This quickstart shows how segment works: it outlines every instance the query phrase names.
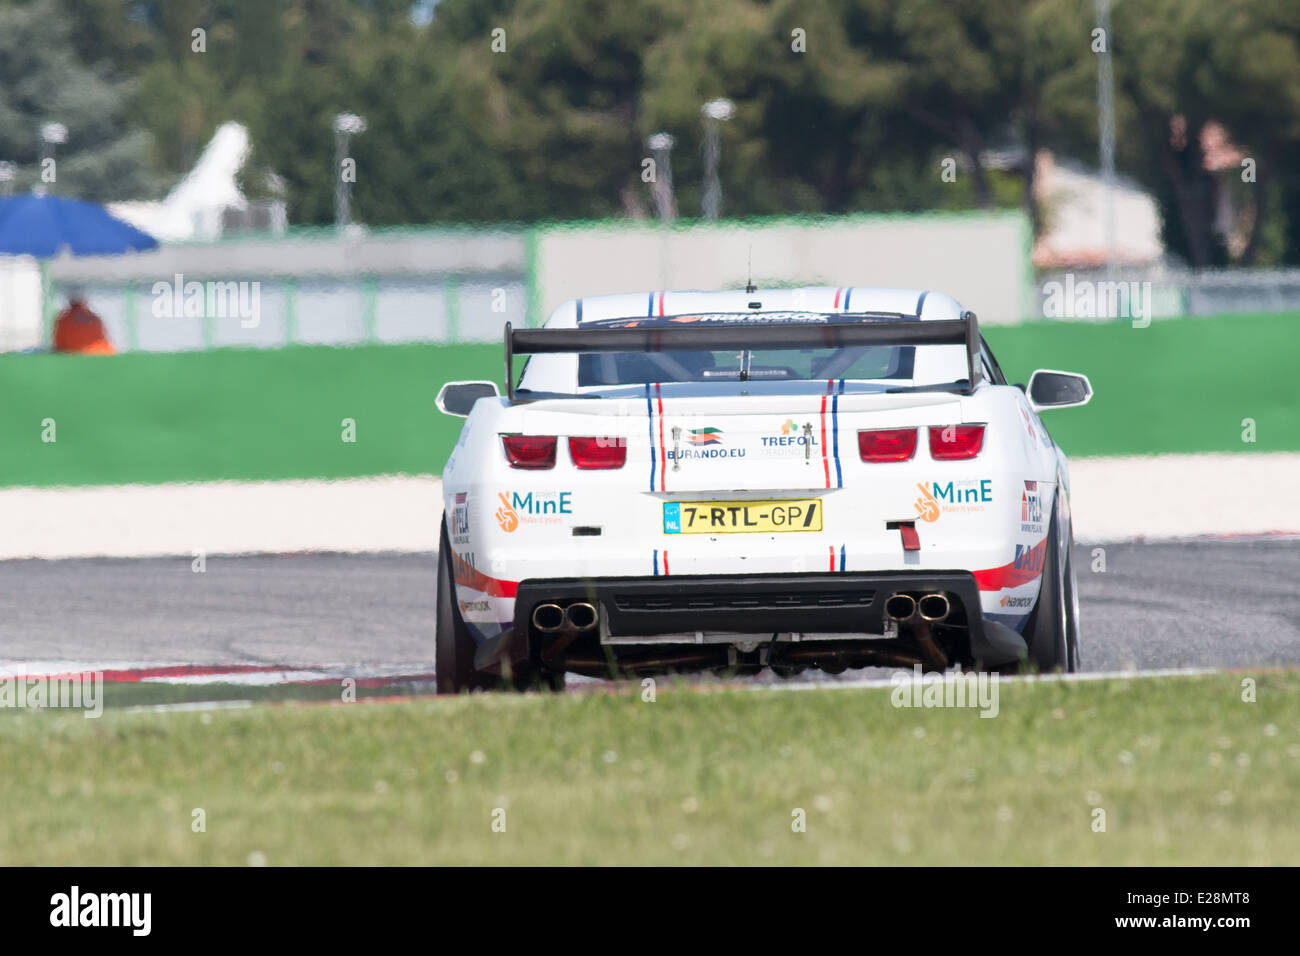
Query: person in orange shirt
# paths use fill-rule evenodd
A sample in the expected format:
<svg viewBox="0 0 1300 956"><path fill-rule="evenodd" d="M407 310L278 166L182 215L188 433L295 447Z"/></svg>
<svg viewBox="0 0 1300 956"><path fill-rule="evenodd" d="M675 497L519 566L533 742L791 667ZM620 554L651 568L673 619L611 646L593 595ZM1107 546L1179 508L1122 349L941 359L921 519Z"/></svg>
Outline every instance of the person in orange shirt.
<svg viewBox="0 0 1300 956"><path fill-rule="evenodd" d="M59 352L86 354L111 355L116 352L107 338L102 320L86 305L83 294L74 290L69 296L68 306L57 316L54 328L54 351Z"/></svg>

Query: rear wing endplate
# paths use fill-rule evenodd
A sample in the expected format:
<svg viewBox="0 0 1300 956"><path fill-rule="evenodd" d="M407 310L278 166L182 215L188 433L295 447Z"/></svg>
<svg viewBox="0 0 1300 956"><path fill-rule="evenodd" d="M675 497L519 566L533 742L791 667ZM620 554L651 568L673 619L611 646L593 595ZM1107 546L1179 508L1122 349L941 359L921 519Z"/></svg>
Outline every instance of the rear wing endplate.
<svg viewBox="0 0 1300 956"><path fill-rule="evenodd" d="M714 349L801 348L834 348L850 346L905 346L955 344L965 345L968 367L967 394L973 391L980 377L980 336L976 314L966 310L960 319L919 321L918 317L847 322L760 325L743 323L693 324L649 327L552 329L514 329L508 321L505 326L505 383L508 402L516 403L513 364L514 355L678 351Z"/></svg>

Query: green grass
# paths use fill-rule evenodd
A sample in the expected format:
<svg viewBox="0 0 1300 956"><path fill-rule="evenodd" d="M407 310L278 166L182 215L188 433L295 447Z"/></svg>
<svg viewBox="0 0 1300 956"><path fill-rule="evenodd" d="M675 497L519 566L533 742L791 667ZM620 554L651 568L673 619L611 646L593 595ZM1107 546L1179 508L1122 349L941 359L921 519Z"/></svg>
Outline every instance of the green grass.
<svg viewBox="0 0 1300 956"><path fill-rule="evenodd" d="M0 802L0 864L243 864L255 853L271 864L812 863L845 864L1287 864L1300 858L1300 821L1293 809L1300 778L1300 673L1258 673L1258 702L1241 702L1240 675L1002 686L999 717L985 720L975 710L895 709L888 690L827 690L805 694L661 689L656 702L643 703L640 693L462 697L386 703L275 705L200 713L133 713L109 710L98 721L63 712L13 712L0 719L0 750L7 758ZM1092 832L1093 809L1106 810L1106 833ZM506 832L492 832L493 809L505 808ZM795 808L807 812L806 833L791 831ZM195 807L206 813L206 833L190 829Z"/></svg>
<svg viewBox="0 0 1300 956"><path fill-rule="evenodd" d="M0 355L0 485L72 485L236 479L328 478L440 471L459 432L460 422L437 413L433 399L444 381L468 378L501 379L503 359L498 345L299 347L271 351L227 349L177 354L132 353L109 358L53 355ZM1091 406L1047 413L1048 426L1073 456L1175 452L1300 450L1295 371L1300 352L1300 315L1284 314L1159 321L1144 330L1122 323L1041 323L985 330L1008 375L1021 382L1038 366L1088 373L1097 392ZM1241 441L1243 418L1256 420L1256 443ZM342 441L344 418L356 422L356 442ZM41 441L46 419L54 420L56 442Z"/></svg>
<svg viewBox="0 0 1300 956"><path fill-rule="evenodd" d="M0 355L0 485L69 485L240 479L334 478L380 474L440 472L462 423L438 412L433 400L444 381L463 378L501 379L503 369L500 345L293 347L277 350L222 349L178 354L131 353L108 358L58 355ZM54 419L57 441L42 442L43 420ZM345 418L355 421L355 443L342 441Z"/></svg>
<svg viewBox="0 0 1300 956"><path fill-rule="evenodd" d="M1130 322L1040 322L1014 327L988 327L983 330L1010 381L1026 382L1035 368L1053 368L1088 374L1096 395L1088 407L1045 412L1045 422L1055 438L1071 456L1213 452L1300 451L1300 398L1296 371L1300 358L1300 315L1287 313L1153 321L1148 328L1133 328ZM1255 420L1256 442L1242 442L1243 420Z"/></svg>

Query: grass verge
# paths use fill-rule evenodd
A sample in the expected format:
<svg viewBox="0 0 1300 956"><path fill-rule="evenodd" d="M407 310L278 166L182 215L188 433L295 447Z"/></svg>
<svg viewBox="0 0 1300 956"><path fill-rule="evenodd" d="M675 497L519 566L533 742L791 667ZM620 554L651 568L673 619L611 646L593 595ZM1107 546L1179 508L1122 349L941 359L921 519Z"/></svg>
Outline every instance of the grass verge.
<svg viewBox="0 0 1300 956"><path fill-rule="evenodd" d="M1153 321L1148 328L1133 328L1130 322L1044 322L983 330L1010 381L1024 383L1035 368L1052 368L1088 374L1096 395L1087 407L1045 412L1045 424L1070 456L1131 455L1212 452L1300 451L1300 417L1295 396L1294 369L1300 350L1300 315L1285 313ZM1255 442L1243 442L1244 418L1255 421Z"/></svg>
<svg viewBox="0 0 1300 956"><path fill-rule="evenodd" d="M273 350L222 349L174 354L130 353L114 357L0 354L0 485L77 485L195 481L357 477L370 475L439 473L460 432L461 420L441 415L433 402L446 380L483 378L500 381L503 371L500 345L295 347ZM354 441L344 441L345 418L354 422ZM55 442L43 441L47 421L53 421Z"/></svg>
<svg viewBox="0 0 1300 956"><path fill-rule="evenodd" d="M750 864L1287 864L1300 857L1300 821L1292 811L1300 779L1300 673L1256 674L1258 702L1242 702L1241 675L1002 685L999 717L984 720L975 710L894 708L890 690L848 689L801 693L662 689L653 703L635 693L465 697L344 705L268 705L200 713L107 712L97 721L67 712L15 712L0 722L6 772L0 796L0 864L243 864L258 854L271 864ZM806 833L791 830L796 809L806 811ZM204 810L206 832L192 831L193 811ZM1097 808L1106 810L1106 832L1092 830ZM491 828L497 808L505 811L505 833Z"/></svg>

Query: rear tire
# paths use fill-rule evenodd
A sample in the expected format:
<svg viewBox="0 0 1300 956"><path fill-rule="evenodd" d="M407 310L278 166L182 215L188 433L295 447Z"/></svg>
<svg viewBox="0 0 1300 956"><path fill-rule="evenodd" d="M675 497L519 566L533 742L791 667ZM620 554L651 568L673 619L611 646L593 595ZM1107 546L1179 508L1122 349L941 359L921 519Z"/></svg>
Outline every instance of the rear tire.
<svg viewBox="0 0 1300 956"><path fill-rule="evenodd" d="M1068 663L1067 672L1078 672L1080 668L1080 643L1079 610L1077 591L1077 583L1074 575L1072 559L1072 549L1073 543L1072 534L1067 551L1067 558L1065 575L1067 620L1069 625L1067 631Z"/></svg>
<svg viewBox="0 0 1300 956"><path fill-rule="evenodd" d="M1077 604L1070 551L1072 532L1063 517L1059 502L1053 513L1047 538L1039 597L1024 630L1024 636L1028 649L1028 663L1032 662L1039 673L1074 672L1078 666L1078 641ZM1066 537L1064 549L1060 545L1062 532ZM1063 549L1065 558L1060 557Z"/></svg>
<svg viewBox="0 0 1300 956"><path fill-rule="evenodd" d="M438 584L435 644L435 678L437 693L454 694L476 690L504 690L525 691L533 689L556 692L565 690L565 674L525 663L516 666L507 678L476 670L473 663L477 646L472 634L461 616L455 594L454 580L451 568L451 548L444 524L441 531L438 561Z"/></svg>
<svg viewBox="0 0 1300 956"><path fill-rule="evenodd" d="M444 522L441 532L438 559L438 581L435 644L435 677L437 693L454 694L491 686L492 681L489 676L476 671L473 665L476 644L472 635L461 617L456 600L450 558L451 549Z"/></svg>

